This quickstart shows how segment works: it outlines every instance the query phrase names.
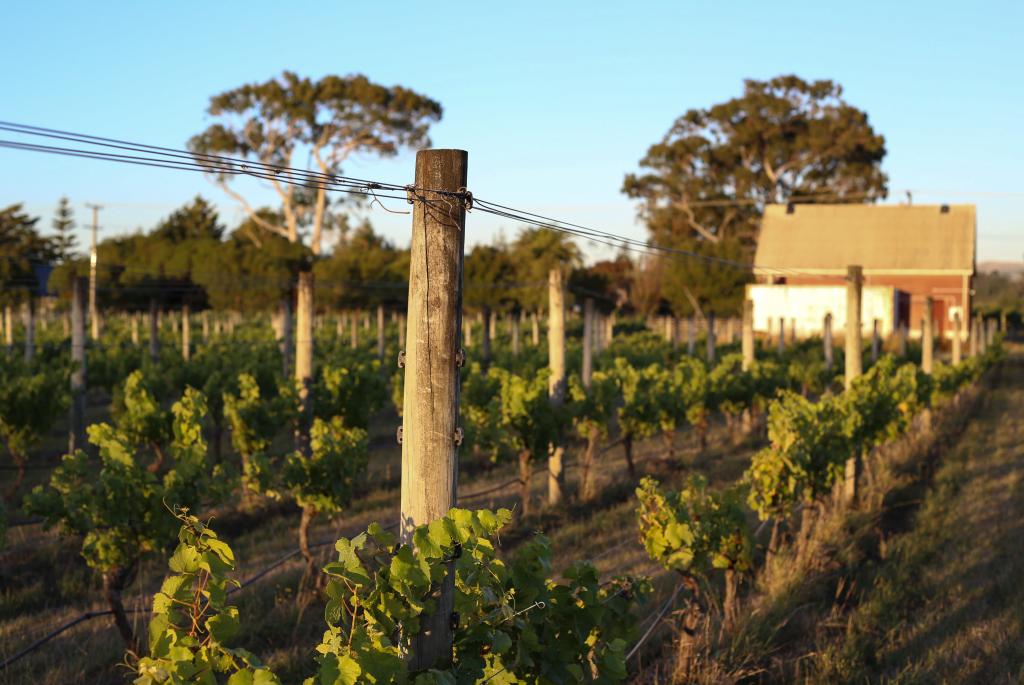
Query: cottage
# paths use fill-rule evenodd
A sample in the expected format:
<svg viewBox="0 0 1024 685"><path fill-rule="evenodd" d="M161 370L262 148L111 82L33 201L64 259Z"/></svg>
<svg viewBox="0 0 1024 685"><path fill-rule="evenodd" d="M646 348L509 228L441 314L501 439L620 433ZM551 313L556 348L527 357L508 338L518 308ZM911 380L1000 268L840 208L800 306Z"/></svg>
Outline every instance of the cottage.
<svg viewBox="0 0 1024 685"><path fill-rule="evenodd" d="M764 330L775 329L780 318L795 322L798 334L820 333L824 314L832 313L837 329L845 325L845 299L842 295L848 265L861 265L864 275L863 316L865 332L870 331L874 319L881 321L883 335L905 324L913 335L920 335L926 297L933 298L932 320L940 337L952 334L954 315L959 314L962 322L970 311L972 281L975 271L976 235L976 213L974 205L856 205L803 204L767 206L761 225L754 266L757 283L748 287L748 296L754 300L755 327Z"/></svg>

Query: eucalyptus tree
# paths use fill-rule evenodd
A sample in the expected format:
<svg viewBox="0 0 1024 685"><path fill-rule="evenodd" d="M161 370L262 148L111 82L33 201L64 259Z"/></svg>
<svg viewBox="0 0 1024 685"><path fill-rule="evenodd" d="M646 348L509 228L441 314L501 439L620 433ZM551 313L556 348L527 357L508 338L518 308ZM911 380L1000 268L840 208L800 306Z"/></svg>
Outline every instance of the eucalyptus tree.
<svg viewBox="0 0 1024 685"><path fill-rule="evenodd" d="M747 272L725 262L749 262L764 204L787 202L871 202L887 196L887 178L880 166L886 153L884 137L874 131L866 113L845 101L841 86L829 80L809 81L790 75L764 81L746 80L742 95L706 109L691 109L678 118L660 141L651 146L639 163L643 173L627 173L623 186L625 195L640 201L639 212L655 242L690 252L697 256L673 258L667 265L666 295L678 313L737 309Z"/></svg>
<svg viewBox="0 0 1024 685"><path fill-rule="evenodd" d="M344 163L354 154L390 157L404 149L429 146L429 125L441 119L442 105L428 97L401 86L382 86L361 75L344 76L328 75L316 81L286 70L281 76L261 83L246 84L211 97L208 113L218 120L188 143L200 161L203 155L227 155L284 170L270 176L269 184L280 200L280 221L261 215L233 181L239 176L210 170L216 183L240 205L250 219L264 232L281 236L294 243L301 242L304 229L309 231L309 246L315 255L321 254L324 230L332 224L332 205L322 183L306 183L307 175L289 172L296 158L308 158L317 172L331 176L340 174Z"/></svg>

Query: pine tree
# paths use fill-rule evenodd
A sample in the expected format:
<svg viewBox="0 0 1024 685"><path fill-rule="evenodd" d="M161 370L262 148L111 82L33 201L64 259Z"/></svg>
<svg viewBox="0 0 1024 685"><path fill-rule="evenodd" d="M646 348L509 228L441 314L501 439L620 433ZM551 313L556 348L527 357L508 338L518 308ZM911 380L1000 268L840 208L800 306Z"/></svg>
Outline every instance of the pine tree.
<svg viewBox="0 0 1024 685"><path fill-rule="evenodd" d="M60 198L52 223L53 228L56 234L53 240L53 244L58 262L62 263L73 257L77 243L77 239L73 232L75 225L72 208L67 197Z"/></svg>

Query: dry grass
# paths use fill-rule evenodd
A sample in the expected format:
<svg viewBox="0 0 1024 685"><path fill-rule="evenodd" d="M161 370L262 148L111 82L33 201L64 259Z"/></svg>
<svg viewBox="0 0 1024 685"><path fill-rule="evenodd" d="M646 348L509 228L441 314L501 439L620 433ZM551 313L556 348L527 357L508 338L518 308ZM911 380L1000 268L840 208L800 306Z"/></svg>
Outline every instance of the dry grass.
<svg viewBox="0 0 1024 685"><path fill-rule="evenodd" d="M931 428L919 424L905 437L877 452L868 462L860 502L852 511L831 503L802 515L813 519L808 539L799 541L800 520L788 534L789 542L747 589L743 613L731 634L722 634L714 605L696 640L694 663L686 677L680 674L679 642L662 644L661 656L635 678L636 683L723 683L1024 682L1024 643L1020 642L1024 593L1014 583L1024 564L1024 502L1020 502L1019 470L1024 464L1024 422L1012 415L1024 402L1024 367L1020 358L1014 358L988 378L998 386L991 392L982 387L967 391L963 398L934 412ZM982 407L976 420L968 421L979 401Z"/></svg>

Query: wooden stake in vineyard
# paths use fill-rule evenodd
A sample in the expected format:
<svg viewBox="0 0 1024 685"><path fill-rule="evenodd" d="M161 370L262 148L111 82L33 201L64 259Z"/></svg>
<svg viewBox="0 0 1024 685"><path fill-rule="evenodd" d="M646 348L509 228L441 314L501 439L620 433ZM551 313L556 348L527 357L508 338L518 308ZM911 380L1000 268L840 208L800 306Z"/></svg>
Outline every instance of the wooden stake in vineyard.
<svg viewBox="0 0 1024 685"><path fill-rule="evenodd" d="M383 362L385 355L385 312L382 304L378 304L377 307L376 317L377 327L377 358Z"/></svg>
<svg viewBox="0 0 1024 685"><path fill-rule="evenodd" d="M295 379L297 383L299 395L299 417L295 435L296 449L306 456L310 454L309 432L312 419L313 350L314 330L313 326L314 312L314 279L311 271L302 271L298 275L296 298L295 354Z"/></svg>
<svg viewBox="0 0 1024 685"><path fill-rule="evenodd" d="M854 379L862 375L861 302L863 283L862 266L852 265L848 267L847 282L847 301L845 343L845 388L849 391ZM843 493L843 500L848 506L857 500L857 484L860 467L860 455L854 455L845 461L845 479Z"/></svg>
<svg viewBox="0 0 1024 685"><path fill-rule="evenodd" d="M155 298L151 298L149 304L149 351L150 359L154 362L158 361L159 356L158 323L158 316L159 312Z"/></svg>
<svg viewBox="0 0 1024 685"><path fill-rule="evenodd" d="M35 313L35 300L31 292L23 306L23 322L25 330L24 351L24 357L26 362L31 362L34 357L35 347Z"/></svg>
<svg viewBox="0 0 1024 685"><path fill-rule="evenodd" d="M954 366L962 362L962 323L960 313L958 312L954 314L954 319L952 339L951 350L951 361Z"/></svg>
<svg viewBox="0 0 1024 685"><path fill-rule="evenodd" d="M696 316L692 316L687 319L687 353L690 357L695 356L697 335Z"/></svg>
<svg viewBox="0 0 1024 685"><path fill-rule="evenodd" d="M74 367L70 378L71 394L69 432L69 454L73 454L76 449L85 448L85 410L86 388L85 319L86 295L88 287L87 277L76 277L72 284L71 319L71 356Z"/></svg>
<svg viewBox="0 0 1024 685"><path fill-rule="evenodd" d="M456 504L457 482L457 449L462 437L457 424L459 413L459 372L465 226L465 204L453 201L453 195L466 189L468 153L460 150L425 150L417 152L413 209L413 232L410 253L408 316L405 358L400 537L403 543L410 543L416 526L442 518ZM413 638L410 668L420 670L449 663L452 655L452 613L454 605L454 574L449 572L441 587L434 613L421 617L421 632Z"/></svg>
<svg viewBox="0 0 1024 685"><path fill-rule="evenodd" d="M780 355L784 353L786 347L785 334L785 318L780 316L778 320L778 329L777 350Z"/></svg>
<svg viewBox="0 0 1024 685"><path fill-rule="evenodd" d="M743 304L742 327L742 339L741 343L743 360L742 363L742 369L746 371L750 370L754 364L755 356L755 350L753 320L753 301L749 299L745 299Z"/></svg>
<svg viewBox="0 0 1024 685"><path fill-rule="evenodd" d="M560 267L554 267L549 273L549 323L548 332L549 364L549 397L552 404L557 406L563 404L566 392L565 346L565 293L564 278ZM560 443L549 446L548 471L548 501L550 505L559 505L563 498L564 476L563 465L564 447Z"/></svg>
<svg viewBox="0 0 1024 685"><path fill-rule="evenodd" d="M183 360L186 362L190 361L191 349L191 327L190 306L187 302L182 305L181 320L182 352Z"/></svg>
<svg viewBox="0 0 1024 685"><path fill-rule="evenodd" d="M872 362L875 363L879 360L881 343L880 336L880 321L878 318L874 318L872 322L872 335L871 350Z"/></svg>
<svg viewBox="0 0 1024 685"><path fill-rule="evenodd" d="M827 313L824 318L823 327L823 336L824 358L826 371L831 371L834 364L833 325L833 317L832 313Z"/></svg>
<svg viewBox="0 0 1024 685"><path fill-rule="evenodd" d="M589 389L591 383L593 367L593 343L595 335L594 306L593 298L587 297L584 303L584 314L583 337L582 343L583 351L581 377L582 383L584 387ZM673 316L673 322L675 325L676 320Z"/></svg>
<svg viewBox="0 0 1024 685"><path fill-rule="evenodd" d="M716 358L716 343L715 320L715 314L712 312L707 314L706 319L707 326L706 341L706 359L708 364L713 365Z"/></svg>
<svg viewBox="0 0 1024 685"><path fill-rule="evenodd" d="M925 310L924 317L922 321L922 353L921 370L925 373L930 375L933 371L934 347L933 316L934 301L932 297L926 297L924 305Z"/></svg>

